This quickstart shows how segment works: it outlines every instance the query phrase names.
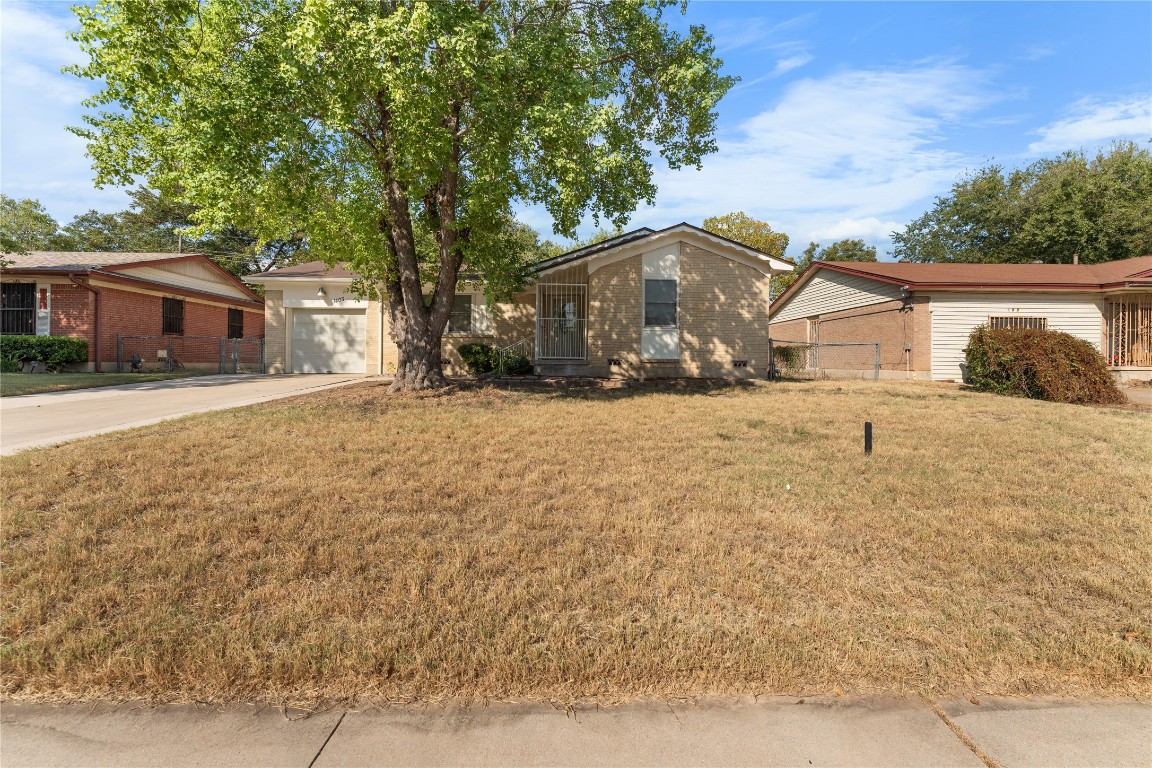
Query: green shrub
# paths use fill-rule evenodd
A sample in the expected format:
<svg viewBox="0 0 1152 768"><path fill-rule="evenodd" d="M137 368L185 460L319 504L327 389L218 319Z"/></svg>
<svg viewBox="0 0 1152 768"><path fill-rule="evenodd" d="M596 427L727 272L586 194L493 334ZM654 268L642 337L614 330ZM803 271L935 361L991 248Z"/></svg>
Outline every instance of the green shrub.
<svg viewBox="0 0 1152 768"><path fill-rule="evenodd" d="M471 374L477 376L490 372L496 368L494 350L491 345L473 342L461 345L457 350Z"/></svg>
<svg viewBox="0 0 1152 768"><path fill-rule="evenodd" d="M499 367L503 375L526 375L533 372L533 366L531 360L526 356L517 352L508 352L503 355Z"/></svg>
<svg viewBox="0 0 1152 768"><path fill-rule="evenodd" d="M805 358L806 348L799 346L773 346L773 357L776 363L781 367L787 370L796 370L802 367Z"/></svg>
<svg viewBox="0 0 1152 768"><path fill-rule="evenodd" d="M965 352L968 382L978 390L1000 394L1079 404L1118 404L1126 401L1107 369L1105 360L1089 342L1066 333L1047 330L1025 329L990 329L982 325L971 333Z"/></svg>
<svg viewBox="0 0 1152 768"><path fill-rule="evenodd" d="M20 367L20 362L17 360L4 357L0 357L0 373L11 373L18 372Z"/></svg>
<svg viewBox="0 0 1152 768"><path fill-rule="evenodd" d="M55 370L71 364L86 362L88 358L88 345L86 339L58 336L0 336L0 358L9 361L21 362L26 361L42 361L49 370Z"/></svg>

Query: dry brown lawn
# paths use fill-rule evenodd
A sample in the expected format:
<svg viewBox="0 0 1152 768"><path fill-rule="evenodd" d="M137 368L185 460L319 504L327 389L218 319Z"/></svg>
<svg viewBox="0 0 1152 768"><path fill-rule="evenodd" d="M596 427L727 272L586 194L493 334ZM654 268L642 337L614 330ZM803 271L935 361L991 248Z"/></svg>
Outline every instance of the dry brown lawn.
<svg viewBox="0 0 1152 768"><path fill-rule="evenodd" d="M404 701L457 697L618 700L646 696L897 691L912 694L1150 694L1152 678L1152 411L1088 408L979 395L945 385L821 382L753 386L551 391L466 390L440 396L394 396L372 383L187 419L3 459L3 630L0 651L5 696L300 702L353 698ZM863 421L876 423L875 453L862 455Z"/></svg>

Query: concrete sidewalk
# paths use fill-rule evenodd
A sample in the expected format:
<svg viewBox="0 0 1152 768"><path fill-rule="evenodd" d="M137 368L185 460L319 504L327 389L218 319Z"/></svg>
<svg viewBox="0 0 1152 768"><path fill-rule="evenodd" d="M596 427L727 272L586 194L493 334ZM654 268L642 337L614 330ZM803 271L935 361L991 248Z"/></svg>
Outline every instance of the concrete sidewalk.
<svg viewBox="0 0 1152 768"><path fill-rule="evenodd" d="M757 765L762 766L997 766L1010 767L1152 766L1152 704L1132 701L1027 701L1002 699L931 704L919 700L887 698L822 699L777 698L759 701L645 702L610 708L583 706L568 710L538 704L402 707L355 710L335 709L306 716L261 706L208 707L119 705L41 705L6 702L0 706L0 763L4 768L24 766L318 766L601 766Z"/></svg>
<svg viewBox="0 0 1152 768"><path fill-rule="evenodd" d="M78 438L147 425L195 413L243 406L362 381L366 377L354 375L317 375L215 375L0 398L0 454L7 455L26 449L59 443Z"/></svg>

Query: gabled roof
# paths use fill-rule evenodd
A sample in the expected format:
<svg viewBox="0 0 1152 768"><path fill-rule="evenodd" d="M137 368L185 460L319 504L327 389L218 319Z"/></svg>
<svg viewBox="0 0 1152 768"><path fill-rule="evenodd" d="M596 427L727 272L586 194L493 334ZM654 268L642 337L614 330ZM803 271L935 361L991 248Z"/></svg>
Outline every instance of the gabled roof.
<svg viewBox="0 0 1152 768"><path fill-rule="evenodd" d="M182 291L236 302L263 303L263 299L246 285L206 255L198 253L144 252L63 252L34 251L25 253L5 253L2 258L11 264L0 269L2 274L50 274L96 276L124 283ZM242 291L246 298L237 297L133 274L134 269L186 261L199 262Z"/></svg>
<svg viewBox="0 0 1152 768"><path fill-rule="evenodd" d="M331 268L324 261L312 261L305 263L299 264L250 275L244 277L245 282L263 283L267 280L291 279L304 280L316 280L320 279L335 280L355 280L360 278L359 274L349 269L346 262L341 262Z"/></svg>
<svg viewBox="0 0 1152 768"><path fill-rule="evenodd" d="M578 248L555 257L538 262L530 267L530 273L536 273L581 260L623 244L635 241L650 235L655 231L649 228L643 227L638 229L616 236L600 242Z"/></svg>
<svg viewBox="0 0 1152 768"><path fill-rule="evenodd" d="M654 243L670 235L681 234L691 234L720 246L735 250L758 261L767 263L776 271L787 271L787 267L795 267L794 263L787 259L772 256L742 243L684 222L659 230L641 228L592 245L583 247L537 263L528 268L530 273L537 274L553 269L604 255L611 251L629 246L643 245L648 242Z"/></svg>
<svg viewBox="0 0 1152 768"><path fill-rule="evenodd" d="M150 262L178 260L203 257L203 254L189 253L140 252L136 253L110 252L65 252L34 251L25 253L5 253L2 258L12 265L5 269L36 269L40 271L50 271L80 273L92 269L132 265L137 265L141 262Z"/></svg>
<svg viewBox="0 0 1152 768"><path fill-rule="evenodd" d="M982 291L1051 292L1099 291L1133 285L1152 286L1152 255L1095 264L989 264L941 263L815 262L783 293L772 303L771 315L780 309L821 269L867 278L904 287L910 292L934 290L976 292Z"/></svg>

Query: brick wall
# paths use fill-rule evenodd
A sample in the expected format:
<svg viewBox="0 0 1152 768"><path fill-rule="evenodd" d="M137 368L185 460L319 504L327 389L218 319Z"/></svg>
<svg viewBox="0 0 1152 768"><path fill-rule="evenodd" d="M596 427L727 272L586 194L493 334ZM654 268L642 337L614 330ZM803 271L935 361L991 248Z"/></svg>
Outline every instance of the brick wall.
<svg viewBox="0 0 1152 768"><path fill-rule="evenodd" d="M879 342L881 346L881 370L904 371L910 362L910 370L917 372L929 372L931 365L931 323L929 298L915 296L908 302L895 300L819 315L819 342ZM803 341L808 340L808 318L772 324L770 328L772 338ZM905 358L904 344L911 344L910 361Z"/></svg>
<svg viewBox="0 0 1152 768"><path fill-rule="evenodd" d="M83 337L88 341L88 361L93 362L95 358L94 308L95 296L89 291L70 282L50 284L50 334L57 336Z"/></svg>
<svg viewBox="0 0 1152 768"><path fill-rule="evenodd" d="M521 293L516 296L514 301L496 304L490 309L492 333L488 335L445 335L442 339L442 358L445 374L451 376L468 375L468 370L458 352L459 347L468 343L486 343L498 349L524 339L534 339L535 331L535 307L536 295L534 290Z"/></svg>
<svg viewBox="0 0 1152 768"><path fill-rule="evenodd" d="M649 378L684 376L766 376L768 367L768 277L757 270L682 241L680 259L680 293L679 298L680 362L645 362L640 356L643 303L642 260L641 254L601 267L589 276L589 376L622 375ZM620 367L608 368L608 358L620 359ZM747 368L734 368L734 360L747 360Z"/></svg>

